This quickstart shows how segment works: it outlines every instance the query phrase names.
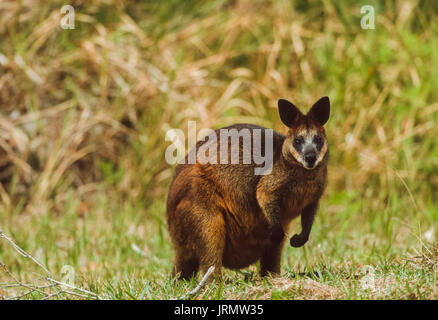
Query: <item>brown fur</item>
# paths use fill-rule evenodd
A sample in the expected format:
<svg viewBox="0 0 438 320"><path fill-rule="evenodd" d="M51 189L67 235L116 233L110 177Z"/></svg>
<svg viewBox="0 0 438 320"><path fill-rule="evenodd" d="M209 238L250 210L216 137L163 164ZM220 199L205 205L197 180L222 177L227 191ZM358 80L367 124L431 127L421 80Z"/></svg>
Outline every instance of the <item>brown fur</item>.
<svg viewBox="0 0 438 320"><path fill-rule="evenodd" d="M279 274L280 268L281 252L285 242L284 231L287 231L292 220L301 214L303 232L291 238L291 245L298 247L307 241L317 206L326 184L328 151L326 140L324 153L316 168L309 170L296 161L289 148L297 131L304 129L318 130L325 138L324 127L316 125L305 116L301 116L285 136L274 131L273 165L271 175L254 175L255 164L212 164L181 164L177 166L175 176L170 187L167 204L167 221L171 237L176 250L176 256L174 273L181 278L189 278L199 270L204 272L211 266L215 266L218 275L222 266L233 269L244 268L260 260L262 276L270 273ZM248 128L252 133L254 129L266 129L258 126L246 124L239 124L228 127L237 129ZM264 132L261 138L263 149ZM205 143L200 140L197 147Z"/></svg>

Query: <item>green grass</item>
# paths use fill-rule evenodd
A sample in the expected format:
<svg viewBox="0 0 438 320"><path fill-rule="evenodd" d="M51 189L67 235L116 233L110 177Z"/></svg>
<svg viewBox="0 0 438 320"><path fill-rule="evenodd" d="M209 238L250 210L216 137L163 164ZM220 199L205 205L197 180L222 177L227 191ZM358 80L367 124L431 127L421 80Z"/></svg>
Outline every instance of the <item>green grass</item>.
<svg viewBox="0 0 438 320"><path fill-rule="evenodd" d="M283 255L283 272L280 278L262 279L257 275L258 265L237 272L226 271L222 282L215 281L198 295L200 299L324 299L328 298L341 299L419 299L436 298L436 251L431 259L435 259L435 266L428 266L426 260L413 257L413 251L406 248L408 242L414 246L418 243L414 230L407 230L402 239L397 239L379 217L367 218L366 225L359 229L356 221L361 209L351 193L325 197L310 240L302 249L287 248ZM49 268L56 279L62 279L61 268L67 264L75 269L75 285L110 299L168 299L183 296L196 286L196 281L179 283L170 276L173 254L163 215L165 201L159 201L150 211L127 205L120 207L110 204L106 194L102 193L94 210L90 210L82 215L78 214L78 202L71 198L62 216L45 215L41 217L16 217L12 235L21 247L32 254ZM9 246L2 242L1 260L6 262L12 272L20 275L24 282L30 282L37 277L31 271L42 274L42 270L30 261L20 256ZM404 230L403 222L394 220L392 229ZM368 280L370 269L367 265L374 269L374 278ZM145 256L133 250L133 244L138 246ZM27 298L42 298L37 292ZM337 209L340 203L344 204L342 210Z"/></svg>
<svg viewBox="0 0 438 320"><path fill-rule="evenodd" d="M202 5L195 1L146 2L92 1L77 7L76 30L62 30L54 17L64 2L55 1L35 7L26 2L4 1L11 6L0 7L0 40L0 70L0 229L50 269L54 279L62 280L62 266L71 266L75 272L74 285L111 299L166 299L184 297L198 282L176 282L170 275L174 255L165 221L165 201L173 169L165 161L165 131L170 128L186 129L188 120L197 120L198 129L215 128L239 122L250 122L285 132L276 111L277 98L287 98L305 110L321 96L329 95L333 111L326 130L330 142L329 181L308 243L301 249L287 247L283 253L281 278L260 279L257 264L241 271L225 271L223 280L204 287L197 299L437 299L438 244L436 238L438 215L438 148L435 140L438 135L438 50L438 7L434 1L367 1L376 8L376 30L360 29L360 4L355 1L211 1ZM0 261L23 283L34 283L42 270L30 260L18 254L4 239L0 239ZM14 281L0 268L0 295L10 297L25 293L27 289L3 286ZM22 298L39 299L53 289L32 293ZM299 230L299 223L294 223L290 236ZM68 293L51 298L76 298Z"/></svg>

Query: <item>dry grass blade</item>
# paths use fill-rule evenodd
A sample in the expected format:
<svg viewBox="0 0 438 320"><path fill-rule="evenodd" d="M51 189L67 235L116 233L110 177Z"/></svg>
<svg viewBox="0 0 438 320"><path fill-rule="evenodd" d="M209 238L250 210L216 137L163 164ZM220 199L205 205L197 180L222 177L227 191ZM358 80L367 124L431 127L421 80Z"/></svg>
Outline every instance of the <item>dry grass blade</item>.
<svg viewBox="0 0 438 320"><path fill-rule="evenodd" d="M90 296L97 299L102 300L104 299L98 295L97 294L92 292L75 286L62 282L50 278L46 278L47 281L53 283L54 283L60 286L65 287L76 290L87 295L88 296L84 296L82 295L80 296L86 297ZM70 291L62 290L64 291L62 292L72 292Z"/></svg>
<svg viewBox="0 0 438 320"><path fill-rule="evenodd" d="M30 295L36 291L42 295L44 299L49 299L53 297L57 297L59 298L66 294L76 296L83 298L87 298L91 297L100 300L104 299L95 293L70 284L59 281L52 278L50 273L47 268L31 255L16 244L11 238L7 236L0 230L0 238L6 239L20 255L30 259L45 271L46 275L39 278L45 280L47 284L43 285L28 284L22 282L9 271L5 264L0 261L0 265L5 272L9 276L14 280L14 284L4 284L0 286L1 289L14 288L24 288L29 290L21 294L9 297L3 295L2 298L16 300L24 298ZM45 289L54 289L55 292L48 294L46 293ZM67 290L65 288L73 289L73 291ZM58 290L59 287L62 290Z"/></svg>
<svg viewBox="0 0 438 320"><path fill-rule="evenodd" d="M44 270L47 275L50 276L51 276L51 274L45 266L43 265L36 259L31 255L18 246L12 239L4 234L0 228L0 238L2 238L8 241L18 253L27 258L31 260Z"/></svg>
<svg viewBox="0 0 438 320"><path fill-rule="evenodd" d="M197 295L201 289L205 286L210 277L213 273L215 269L215 267L214 266L210 266L206 273L204 275L201 280L196 287L181 298L180 299L180 300L184 300L189 299Z"/></svg>

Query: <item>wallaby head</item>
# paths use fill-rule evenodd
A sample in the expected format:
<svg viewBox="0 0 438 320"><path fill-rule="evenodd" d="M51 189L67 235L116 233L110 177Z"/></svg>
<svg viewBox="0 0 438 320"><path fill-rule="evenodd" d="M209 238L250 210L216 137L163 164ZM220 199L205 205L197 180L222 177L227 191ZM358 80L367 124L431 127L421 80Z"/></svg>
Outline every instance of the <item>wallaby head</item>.
<svg viewBox="0 0 438 320"><path fill-rule="evenodd" d="M324 128L325 123L328 121L330 113L330 102L328 97L323 97L317 101L305 116L297 107L287 100L281 99L278 102L279 113L282 121L289 129L282 147L282 152L285 159L292 163L298 163L308 170L316 168L322 160L327 152L328 148L328 144Z"/></svg>

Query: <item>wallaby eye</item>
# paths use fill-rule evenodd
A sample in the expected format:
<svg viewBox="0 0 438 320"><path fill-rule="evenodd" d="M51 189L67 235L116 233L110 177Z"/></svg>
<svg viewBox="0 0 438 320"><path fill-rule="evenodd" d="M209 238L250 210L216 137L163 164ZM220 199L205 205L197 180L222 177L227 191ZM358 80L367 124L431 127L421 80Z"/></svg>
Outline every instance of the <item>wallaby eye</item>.
<svg viewBox="0 0 438 320"><path fill-rule="evenodd" d="M313 139L313 141L316 145L319 151L321 149L324 143L324 142L321 136L315 136Z"/></svg>
<svg viewBox="0 0 438 320"><path fill-rule="evenodd" d="M303 137L295 137L293 143L295 148L298 148L302 146L300 145L302 145L304 141Z"/></svg>

